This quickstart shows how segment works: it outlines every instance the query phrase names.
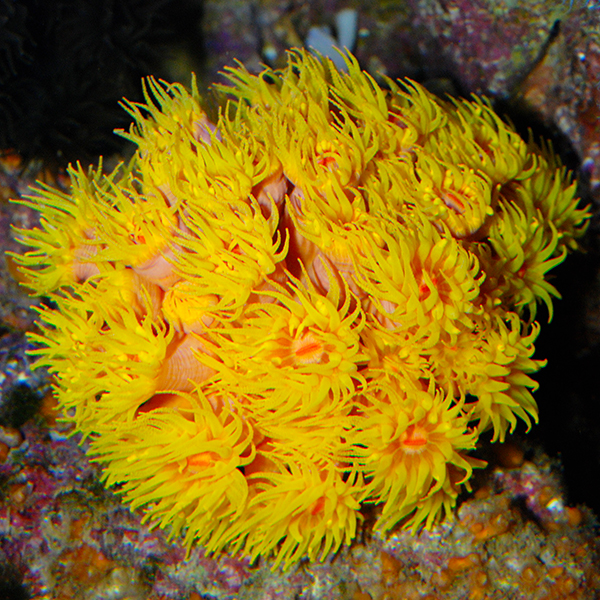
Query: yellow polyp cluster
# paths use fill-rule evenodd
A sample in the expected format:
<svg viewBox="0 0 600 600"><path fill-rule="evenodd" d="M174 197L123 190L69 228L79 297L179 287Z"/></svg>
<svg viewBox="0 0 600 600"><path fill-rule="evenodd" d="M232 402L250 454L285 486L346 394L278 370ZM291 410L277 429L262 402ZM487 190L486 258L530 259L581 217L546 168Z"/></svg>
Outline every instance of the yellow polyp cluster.
<svg viewBox="0 0 600 600"><path fill-rule="evenodd" d="M31 335L40 363L55 375L56 393L65 416L89 442L90 454L104 466L104 478L152 523L212 550L242 551L253 557L275 555L274 563L287 566L304 557L321 559L354 539L366 505L377 505L376 529L429 526L455 506L459 492L482 462L470 455L483 431L502 441L521 419L529 428L538 418L532 375L544 362L534 358L536 304L543 301L550 314L557 292L546 277L583 235L589 214L576 206L575 185L549 147L523 141L483 100L440 101L416 83L388 81L385 91L348 56L348 73L338 72L329 60L293 50L285 69L252 75L241 66L228 71L229 84L219 88L229 99L213 125L203 110L197 92L149 79L145 84L146 104L124 103L135 122L125 136L138 146L132 161L109 175L72 167L70 196L45 187L24 202L42 212L40 228L16 231L29 251L17 257L29 289L52 299L40 309L40 333Z"/></svg>

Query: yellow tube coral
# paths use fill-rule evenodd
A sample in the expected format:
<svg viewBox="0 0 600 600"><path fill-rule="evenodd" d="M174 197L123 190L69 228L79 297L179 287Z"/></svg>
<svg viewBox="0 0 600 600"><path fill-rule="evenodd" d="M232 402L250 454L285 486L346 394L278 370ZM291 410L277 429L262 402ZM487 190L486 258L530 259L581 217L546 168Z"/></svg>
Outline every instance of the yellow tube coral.
<svg viewBox="0 0 600 600"><path fill-rule="evenodd" d="M59 405L90 444L90 455L103 465L106 484L115 486L153 524L213 551L242 551L254 558L271 555L286 568L302 558L321 559L355 539L365 504L376 505L377 529L429 527L456 505L458 494L482 462L470 455L484 431L499 441L522 420L528 428L538 417L532 376L544 363L533 358L538 304L545 303L550 317L556 292L547 275L577 244L586 227L589 211L578 207L574 183L549 146L526 142L481 99L442 101L414 82L389 82L385 91L348 56L348 73L338 72L330 61L298 49L289 53L287 68L253 75L240 65L228 71L229 84L218 87L230 99L212 124L196 90L147 79L144 104L123 103L135 122L125 136L138 147L131 163L110 174L71 168L72 194L63 194L46 187L24 202L41 212L40 228L16 231L28 250L16 258L32 293L48 295L53 303L40 310L40 333L30 335L40 362L54 374Z"/></svg>
<svg viewBox="0 0 600 600"><path fill-rule="evenodd" d="M464 409L463 402L435 390L435 384L433 378L427 388L404 391L396 377L382 384L374 383L375 389L366 394L362 410L364 418L358 438L366 450L363 461L365 474L368 482L370 496L383 504L377 527L385 529L392 527L405 515L411 513L416 504L441 492L442 497L448 489L455 489L470 478L473 467L481 466L481 462L465 454L476 447L477 433L469 428L470 415ZM433 510L429 515L423 515L430 523L436 518L437 510ZM415 515L411 520L414 528L420 524L420 517ZM459 479L452 480L451 471L462 473ZM442 507L444 503L440 497L438 507Z"/></svg>

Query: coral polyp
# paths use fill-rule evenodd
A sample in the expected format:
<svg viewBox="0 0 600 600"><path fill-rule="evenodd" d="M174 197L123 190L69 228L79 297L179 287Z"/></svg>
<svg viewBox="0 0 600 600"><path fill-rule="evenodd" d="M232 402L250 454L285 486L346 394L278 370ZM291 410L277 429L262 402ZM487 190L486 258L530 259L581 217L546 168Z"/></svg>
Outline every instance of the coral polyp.
<svg viewBox="0 0 600 600"><path fill-rule="evenodd" d="M481 99L441 101L416 83L387 81L385 91L348 56L348 73L338 72L329 60L293 50L284 69L252 75L241 65L228 71L229 83L218 88L227 100L211 123L195 89L146 79L144 104L123 103L135 121L125 136L138 147L133 159L107 176L99 169L71 168L71 194L44 187L24 202L42 212L40 228L16 231L29 250L17 258L27 287L50 298L39 310L38 363L55 375L55 393L65 416L89 444L89 454L103 465L105 484L113 486L152 523L212 550L242 551L253 557L274 555L274 563L287 566L304 557L321 558L355 538L366 505L376 505L376 530L429 527L456 505L458 494L482 462L470 455L483 432L502 442L520 418L529 428L538 418L532 376L544 363L533 356L537 333L536 308L540 300L550 310L558 293L546 277L577 246L589 216L578 204L572 179L548 146L525 141Z"/></svg>

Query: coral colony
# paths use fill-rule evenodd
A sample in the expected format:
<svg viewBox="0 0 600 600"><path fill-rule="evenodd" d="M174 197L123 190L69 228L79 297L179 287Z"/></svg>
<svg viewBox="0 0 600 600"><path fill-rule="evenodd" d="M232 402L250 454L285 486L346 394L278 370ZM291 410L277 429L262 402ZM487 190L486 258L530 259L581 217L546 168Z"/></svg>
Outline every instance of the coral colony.
<svg viewBox="0 0 600 600"><path fill-rule="evenodd" d="M525 141L482 100L440 101L416 83L387 81L385 91L348 56L348 73L338 72L330 60L293 50L286 68L252 75L241 66L228 70L229 85L218 87L229 99L211 123L196 92L149 78L145 84L146 104L124 103L135 122L125 136L138 147L132 161L109 174L72 167L70 196L46 187L24 203L41 210L41 227L17 232L30 249L19 260L28 287L51 300L39 310L41 333L33 334L40 363L55 375L55 390L65 415L89 443L89 454L104 466L105 485L117 487L133 508L144 507L148 521L211 550L243 551L252 557L274 555L274 563L287 566L304 557L319 559L355 538L365 505L377 505L375 528L383 533L398 525L418 530L453 510L460 490L483 463L470 455L483 431L501 442L520 418L529 427L538 417L530 375L544 364L532 357L539 327L535 319L538 300L552 313L552 298L559 295L545 275L577 247L589 214L576 206L575 185L550 148Z"/></svg>

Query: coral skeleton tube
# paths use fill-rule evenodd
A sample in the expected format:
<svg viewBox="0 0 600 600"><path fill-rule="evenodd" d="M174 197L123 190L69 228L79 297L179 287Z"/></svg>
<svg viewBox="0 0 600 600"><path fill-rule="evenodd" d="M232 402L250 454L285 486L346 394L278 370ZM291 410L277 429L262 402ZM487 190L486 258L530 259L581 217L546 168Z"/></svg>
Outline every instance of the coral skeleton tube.
<svg viewBox="0 0 600 600"><path fill-rule="evenodd" d="M241 551L253 558L272 556L274 565L289 566L305 558L321 560L356 538L366 506L374 505L375 527L382 534L396 527L427 528L452 511L480 461L473 454L484 431L500 442L522 421L528 429L538 418L533 375L545 362L534 357L538 303L545 305L550 318L557 293L548 276L584 234L590 213L579 206L574 182L549 145L525 141L481 99L441 101L417 83L388 81L385 91L348 54L344 73L327 59L294 49L285 68L253 75L241 65L227 70L228 84L215 86L229 99L211 121L196 90L148 78L144 83L145 103L122 103L134 121L125 136L136 146L135 156L112 173L72 166L70 195L43 186L24 203L41 212L39 228L15 231L28 250L14 257L31 292L51 299L39 311L39 331L30 335L40 365L49 369L63 414L88 441L90 455L103 466L106 485L114 485L134 509L144 510L147 521L210 551Z"/></svg>

